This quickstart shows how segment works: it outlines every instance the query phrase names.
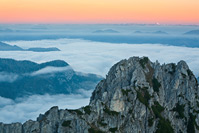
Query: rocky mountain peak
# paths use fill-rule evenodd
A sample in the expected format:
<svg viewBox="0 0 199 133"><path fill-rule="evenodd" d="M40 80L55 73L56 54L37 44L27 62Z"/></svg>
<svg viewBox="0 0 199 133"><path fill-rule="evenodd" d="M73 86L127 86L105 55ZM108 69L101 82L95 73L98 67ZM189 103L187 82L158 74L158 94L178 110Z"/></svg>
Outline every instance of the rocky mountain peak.
<svg viewBox="0 0 199 133"><path fill-rule="evenodd" d="M192 72L184 61L181 61L176 64L173 63L161 65L158 61L152 62L146 57L138 58L140 57L132 57L127 60L123 60L114 65L110 70L106 78L99 83L93 93L88 106L73 110L58 110L58 107L53 107L43 115L40 115L36 121L29 121L22 125L22 132L34 131L51 133L56 132L60 133L64 132L81 132L85 133L106 132L125 132L129 133L131 132L136 133L140 132L145 133L151 133L155 132L160 133L184 132L193 133L199 131L199 97L198 84L196 79ZM8 125L4 124L0 124L0 130L8 127L13 128L14 124Z"/></svg>
<svg viewBox="0 0 199 133"><path fill-rule="evenodd" d="M127 60L123 60L113 66L110 70L106 78L99 83L96 88L91 97L90 106L95 107L94 110L100 114L104 112L104 107L110 110L121 114L127 117L131 112L133 118L137 118L142 121L145 121L146 123L141 126L146 126L148 122L144 119L152 120L150 122L160 119L162 129L169 123L170 123L168 128L172 131L178 131L171 126L174 125L178 128L182 128L180 131L187 127L181 127L183 124L180 119L174 119L176 118L189 119L189 114L194 112L194 110L190 110L190 108L197 108L198 111L198 101L195 99L198 98L198 90L197 81L191 70L189 68L185 61L181 61L177 63L177 65L173 63L160 65L157 60L155 63L152 62L146 57L141 58L137 57L132 57ZM163 110L157 112L155 106L157 106ZM163 113L165 116L159 115L159 116L155 113ZM176 122L181 124L177 125L176 126ZM178 110L177 113L173 110ZM147 130L151 133L153 131ZM196 112L195 116L198 114ZM168 119L168 123L166 122Z"/></svg>
<svg viewBox="0 0 199 133"><path fill-rule="evenodd" d="M157 100L163 101L167 103L173 102L174 98L178 97L180 95L184 95L187 99L191 100L190 96L196 92L197 88L197 81L191 70L189 68L185 61L180 61L177 65L173 63L160 65L157 61L154 63L152 62L146 57L141 58L137 57L132 57L127 60L123 60L113 66L110 70L106 78L99 83L96 88L92 95L90 105L94 104L98 101L109 104L109 106L113 107L110 102L111 100L116 99L121 99L118 97L124 98L124 94L129 94L129 92L134 91L134 92L139 91L143 89L147 90L149 94L153 96ZM121 111L125 109L117 109Z"/></svg>

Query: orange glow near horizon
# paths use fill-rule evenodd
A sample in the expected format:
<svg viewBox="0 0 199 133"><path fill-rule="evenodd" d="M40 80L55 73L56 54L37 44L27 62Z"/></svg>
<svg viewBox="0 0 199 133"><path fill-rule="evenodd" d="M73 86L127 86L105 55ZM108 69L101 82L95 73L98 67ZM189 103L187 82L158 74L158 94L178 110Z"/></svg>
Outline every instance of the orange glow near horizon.
<svg viewBox="0 0 199 133"><path fill-rule="evenodd" d="M142 0L73 0L69 1L67 0L0 0L0 23L95 23L149 23L176 24L199 24L199 1L197 0Z"/></svg>

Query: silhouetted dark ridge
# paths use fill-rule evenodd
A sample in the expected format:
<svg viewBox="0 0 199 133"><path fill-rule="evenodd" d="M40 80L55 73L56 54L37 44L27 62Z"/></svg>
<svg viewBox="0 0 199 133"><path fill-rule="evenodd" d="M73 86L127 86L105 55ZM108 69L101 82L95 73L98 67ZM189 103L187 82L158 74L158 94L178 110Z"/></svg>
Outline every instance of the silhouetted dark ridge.
<svg viewBox="0 0 199 133"><path fill-rule="evenodd" d="M14 46L10 45L9 45L5 43L0 42L0 51L23 51L25 50L15 45Z"/></svg>
<svg viewBox="0 0 199 133"><path fill-rule="evenodd" d="M156 34L169 34L167 32L163 31L157 31L152 33Z"/></svg>
<svg viewBox="0 0 199 133"><path fill-rule="evenodd" d="M104 30L97 30L92 33L120 33L118 31L111 29L106 29Z"/></svg>
<svg viewBox="0 0 199 133"><path fill-rule="evenodd" d="M59 49L55 47L45 48L36 47L34 48L30 48L26 50L29 51L40 52L44 52L55 51L61 51Z"/></svg>
<svg viewBox="0 0 199 133"><path fill-rule="evenodd" d="M47 62L40 64L38 64L42 67L50 66L59 67L64 67L69 65L69 64L62 60L55 60L53 61Z"/></svg>
<svg viewBox="0 0 199 133"><path fill-rule="evenodd" d="M17 73L24 73L31 72L35 71L39 69L39 65L36 63L29 61L25 60L21 61L17 61L13 59L8 59L0 58L0 71L2 72Z"/></svg>
<svg viewBox="0 0 199 133"><path fill-rule="evenodd" d="M0 29L0 32L6 33L15 32L13 30L6 28L4 29Z"/></svg>
<svg viewBox="0 0 199 133"><path fill-rule="evenodd" d="M14 46L4 43L0 42L0 51L26 51L41 52L46 52L55 51L59 51L61 50L55 47L43 48L38 47L26 49L24 49L18 46L14 45Z"/></svg>
<svg viewBox="0 0 199 133"><path fill-rule="evenodd" d="M199 30L191 30L193 31L189 31L183 34L190 35L199 35Z"/></svg>
<svg viewBox="0 0 199 133"><path fill-rule="evenodd" d="M56 60L44 63L38 64L37 63L26 60L21 61L17 61L13 59L10 59L0 58L0 72L4 72L15 73L19 74L22 73L29 73L35 71L36 71L43 68L48 66L57 67L64 67L69 66L67 65L69 64L64 61L60 60Z"/></svg>
<svg viewBox="0 0 199 133"><path fill-rule="evenodd" d="M39 64L29 61L18 61L11 59L1 59L0 57L0 96L8 98L15 99L19 97L23 97L36 94L50 94L54 95L55 94L63 94L78 93L78 90L81 89L87 90L94 89L95 85L103 78L99 76L92 74L80 74L74 71L69 65L69 64L64 61L60 60L56 60L44 63Z"/></svg>

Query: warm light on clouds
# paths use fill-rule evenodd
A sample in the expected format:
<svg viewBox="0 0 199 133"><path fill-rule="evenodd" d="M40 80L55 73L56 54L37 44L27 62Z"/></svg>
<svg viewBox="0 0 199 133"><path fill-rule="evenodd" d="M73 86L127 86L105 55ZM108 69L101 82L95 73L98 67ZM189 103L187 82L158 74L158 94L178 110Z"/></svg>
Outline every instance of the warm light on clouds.
<svg viewBox="0 0 199 133"><path fill-rule="evenodd" d="M184 24L199 24L199 7L199 0L150 0L107 0L70 0L72 1L64 0L4 0L0 0L0 22L3 23L155 23L157 22L162 23L175 24L179 23Z"/></svg>

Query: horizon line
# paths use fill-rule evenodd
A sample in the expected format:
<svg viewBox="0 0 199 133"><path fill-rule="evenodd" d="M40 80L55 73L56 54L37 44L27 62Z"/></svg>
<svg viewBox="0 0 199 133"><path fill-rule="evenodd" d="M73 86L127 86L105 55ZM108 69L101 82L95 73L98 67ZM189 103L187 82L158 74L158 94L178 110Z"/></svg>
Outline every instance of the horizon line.
<svg viewBox="0 0 199 133"><path fill-rule="evenodd" d="M171 26L199 26L199 24L184 24L180 23L178 24L172 23L174 24L170 23L166 24L168 23L161 23L163 24L159 23L58 23L60 22L56 23L25 23L27 22L23 23L1 23L0 21L0 25L151 25L162 26L166 25L165 26L173 25Z"/></svg>

